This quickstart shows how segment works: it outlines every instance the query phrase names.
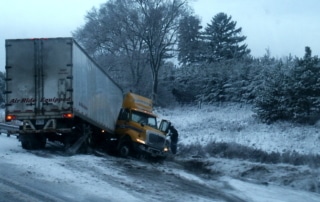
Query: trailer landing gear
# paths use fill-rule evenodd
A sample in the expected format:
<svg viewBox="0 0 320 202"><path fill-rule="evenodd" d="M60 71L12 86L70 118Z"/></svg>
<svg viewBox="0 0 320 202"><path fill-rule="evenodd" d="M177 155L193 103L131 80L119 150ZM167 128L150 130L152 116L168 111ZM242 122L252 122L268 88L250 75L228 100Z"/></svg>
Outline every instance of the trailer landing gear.
<svg viewBox="0 0 320 202"><path fill-rule="evenodd" d="M90 144L92 141L92 131L90 126L86 124L82 124L81 127L81 135L78 139L74 144L67 148L67 154L68 152L71 156L72 155L78 152L78 151L82 151L84 153L88 153L88 152L90 149Z"/></svg>

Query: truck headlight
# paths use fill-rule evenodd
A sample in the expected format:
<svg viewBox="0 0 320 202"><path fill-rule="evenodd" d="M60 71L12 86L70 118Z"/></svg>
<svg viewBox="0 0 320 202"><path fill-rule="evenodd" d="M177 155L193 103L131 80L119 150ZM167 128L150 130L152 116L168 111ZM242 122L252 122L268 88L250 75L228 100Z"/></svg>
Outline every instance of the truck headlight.
<svg viewBox="0 0 320 202"><path fill-rule="evenodd" d="M141 139L137 138L136 141L142 144L145 144L145 141Z"/></svg>

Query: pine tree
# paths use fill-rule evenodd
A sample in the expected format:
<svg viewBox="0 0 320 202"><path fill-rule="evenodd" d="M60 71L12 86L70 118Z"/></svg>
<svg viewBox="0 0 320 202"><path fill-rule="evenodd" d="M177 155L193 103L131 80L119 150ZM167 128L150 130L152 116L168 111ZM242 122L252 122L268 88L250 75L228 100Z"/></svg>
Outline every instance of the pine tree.
<svg viewBox="0 0 320 202"><path fill-rule="evenodd" d="M213 62L228 59L237 59L249 54L250 50L248 49L246 44L241 44L246 38L246 36L241 35L242 28L236 28L237 23L231 20L231 16L228 17L226 13L219 13L212 18L210 25L208 23L204 33L205 39L207 46L207 54L205 57L208 62Z"/></svg>
<svg viewBox="0 0 320 202"><path fill-rule="evenodd" d="M320 68L319 64L320 60L317 56L312 57L311 51L310 47L305 47L305 56L301 59L297 59L296 64L294 68L291 73L292 84L291 93L291 97L292 103L289 108L292 112L294 114L293 119L300 122L308 122L313 120L313 116L319 116L320 110Z"/></svg>
<svg viewBox="0 0 320 202"><path fill-rule="evenodd" d="M278 120L285 120L303 123L313 123L320 118L320 59L316 56L312 57L310 48L306 47L306 52L304 58L300 59L296 59L294 67L284 66L280 63L278 68L269 70L265 76L264 85L261 85L257 93L257 97L255 101L256 111L259 117L264 121L271 122Z"/></svg>
<svg viewBox="0 0 320 202"><path fill-rule="evenodd" d="M203 27L200 25L200 21L197 17L190 15L188 15L181 19L179 24L178 37L178 52L179 50L178 58L179 62L183 64L188 64L193 63L199 61L200 57L199 59L200 53L199 55L201 41L200 40L200 29Z"/></svg>
<svg viewBox="0 0 320 202"><path fill-rule="evenodd" d="M292 115L288 107L291 103L290 96L289 92L290 86L289 78L286 72L288 68L280 62L277 66L267 70L264 74L264 78L263 82L259 87L256 93L257 96L255 100L255 110L260 119L265 122L270 123L279 120L291 120Z"/></svg>

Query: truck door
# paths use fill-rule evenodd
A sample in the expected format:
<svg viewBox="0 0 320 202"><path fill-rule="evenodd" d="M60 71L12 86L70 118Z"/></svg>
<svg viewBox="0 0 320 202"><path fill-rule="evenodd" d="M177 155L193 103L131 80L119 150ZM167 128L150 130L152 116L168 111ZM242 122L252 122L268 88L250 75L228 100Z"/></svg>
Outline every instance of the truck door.
<svg viewBox="0 0 320 202"><path fill-rule="evenodd" d="M167 120L161 120L160 127L159 125L159 130L165 133L168 133L168 130L171 125L171 124L172 123Z"/></svg>
<svg viewBox="0 0 320 202"><path fill-rule="evenodd" d="M33 116L34 114L36 100L35 75L34 77L35 71L36 59L35 48L35 41L31 40L6 40L6 92L5 90L6 98L6 113L12 113L17 114L17 118Z"/></svg>
<svg viewBox="0 0 320 202"><path fill-rule="evenodd" d="M72 40L69 38L52 38L54 39L40 41L41 52L42 64L39 71L39 75L40 81L38 86L39 90L39 94L41 95L40 109L42 109L46 115L55 116L59 115L63 112L71 110L72 100Z"/></svg>
<svg viewBox="0 0 320 202"><path fill-rule="evenodd" d="M34 39L12 40L6 40L6 97L7 113L12 113L17 114L17 119L34 118L40 116L44 118L62 117L60 111L71 109L70 105L72 104L71 96L72 90L71 82L72 76L72 46L71 39L67 38L56 38L52 39Z"/></svg>

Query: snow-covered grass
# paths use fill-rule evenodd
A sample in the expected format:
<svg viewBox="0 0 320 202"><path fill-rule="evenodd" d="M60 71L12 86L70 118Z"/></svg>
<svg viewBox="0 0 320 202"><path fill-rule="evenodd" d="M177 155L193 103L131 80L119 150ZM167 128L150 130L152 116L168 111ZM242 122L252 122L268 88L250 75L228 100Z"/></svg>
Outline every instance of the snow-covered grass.
<svg viewBox="0 0 320 202"><path fill-rule="evenodd" d="M317 125L312 126L308 125L302 125L286 122L279 122L269 125L261 122L256 118L251 105L227 103L217 105L204 105L200 108L196 106L185 106L169 109L157 108L155 113L158 113L160 118L171 120L179 132L179 144L182 145L196 144L205 145L212 142L222 142L235 143L260 150L265 151L269 153L274 152L284 153L289 152L296 152L300 154L320 154L320 127Z"/></svg>
<svg viewBox="0 0 320 202"><path fill-rule="evenodd" d="M160 118L171 120L179 132L179 157L183 157L181 161L185 162L186 156L193 156L208 160L201 160L201 166L197 161L194 166L212 173L216 172L222 175L256 180L260 183L274 184L293 187L297 189L316 192L320 192L320 172L320 129L319 125L302 125L286 122L278 122L270 125L259 121L252 110L250 105L230 103L215 105L205 105L200 108L196 106L185 106L169 109L156 108ZM194 162L191 158L187 163Z"/></svg>

